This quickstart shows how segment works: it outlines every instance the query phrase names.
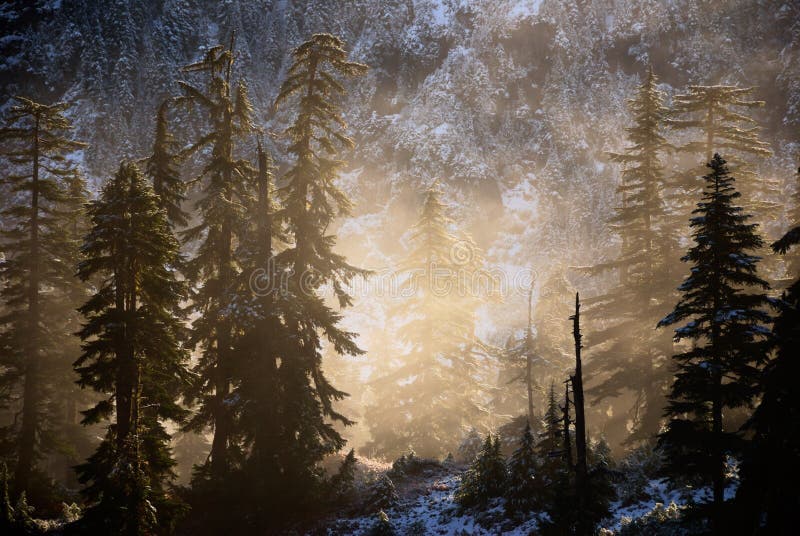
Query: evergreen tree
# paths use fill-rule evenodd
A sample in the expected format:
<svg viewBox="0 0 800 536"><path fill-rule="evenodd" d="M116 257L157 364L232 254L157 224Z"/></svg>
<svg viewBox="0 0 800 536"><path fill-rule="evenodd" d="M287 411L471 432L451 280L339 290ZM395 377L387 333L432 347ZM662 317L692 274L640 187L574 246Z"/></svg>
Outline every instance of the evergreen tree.
<svg viewBox="0 0 800 536"><path fill-rule="evenodd" d="M455 233L438 185L426 191L419 219L411 230L411 250L401 265L402 286L400 292L403 297L394 315L409 319L397 329L397 336L408 349L398 358L399 365L380 376L374 383L379 401L366 412L373 439L369 447L389 457L410 446L424 457L442 456L457 447L457 440L466 430L483 422L487 413L484 403L486 399L482 366L486 362L487 348L474 336L475 313L482 301L480 284L490 280L483 277L483 257L470 237Z"/></svg>
<svg viewBox="0 0 800 536"><path fill-rule="evenodd" d="M245 465L245 477L250 485L249 500L241 506L251 515L255 512L261 530L267 530L265 523L274 514L275 498L280 496L283 485L279 460L282 455L277 439L283 392L278 371L279 358L286 355L288 339L278 311L285 309L284 296L279 287L280 267L276 265L274 253L282 236L275 215L272 159L259 142L257 158L258 165L255 189L256 195L249 208L252 222L238 255L243 267L240 286L243 290L237 301L247 313L241 320L241 331L235 346L240 357L236 376L241 378L240 387L231 395L243 401L240 419L240 424L245 446L249 452Z"/></svg>
<svg viewBox="0 0 800 536"><path fill-rule="evenodd" d="M560 450L561 436L561 428L560 424L562 419L561 411L557 402L555 392L555 383L552 381L548 396L548 403L544 418L544 433L542 438L537 444L536 450L539 457L546 466L548 460L554 457L552 455Z"/></svg>
<svg viewBox="0 0 800 536"><path fill-rule="evenodd" d="M565 391L564 406L557 408L561 415L556 422L559 429L560 450L548 453L553 462L544 466L549 470L542 475L549 480L542 496L545 508L550 520L542 525L543 534L571 535L575 534L577 515L576 502L572 439L570 411L569 380L565 384Z"/></svg>
<svg viewBox="0 0 800 536"><path fill-rule="evenodd" d="M155 132L152 151L146 163L146 172L151 179L155 192L159 197L170 221L173 226L185 227L187 223L187 215L182 208L182 204L185 199L185 185L181 178L177 166L179 159L179 151L177 143L169 128L168 114L171 101L169 99L162 101L157 111Z"/></svg>
<svg viewBox="0 0 800 536"><path fill-rule="evenodd" d="M0 137L6 148L3 153L10 171L2 179L14 196L3 211L4 259L0 265L0 277L4 283L1 293L5 306L0 322L0 383L11 396L10 402L20 408L21 417L4 430L5 442L13 451L2 453L4 457L15 462L14 491L18 494L28 491L37 462L48 447L47 437L54 427L52 412L58 396L53 387L65 370L59 362L71 336L64 328L64 320L60 313L67 309L73 286L71 262L75 257L65 224L64 203L67 194L67 180L76 173L64 156L84 145L67 137L72 126L64 113L69 107L65 104L44 105L22 97L15 96Z"/></svg>
<svg viewBox="0 0 800 536"><path fill-rule="evenodd" d="M283 178L285 185L278 191L282 206L276 216L286 226L288 245L276 257L277 266L288 267L285 291L289 297L282 315L289 343L281 355L281 365L278 372L282 398L281 417L273 446L281 456L281 485L280 504L296 508L306 506L320 487L321 477L317 464L325 455L339 450L345 442L332 425L332 420L348 425L351 421L334 409L334 403L347 395L329 382L321 368L323 336L338 354L358 355L362 352L354 341L354 335L338 327L341 314L326 304L321 292L323 284L332 289L340 307L349 306L352 301L345 286L351 279L366 272L348 264L344 258L333 251L336 237L327 231L335 216L348 214L352 204L335 183L337 173L344 163L337 158L341 149L353 148L353 141L342 132L346 126L336 99L345 92L342 82L367 72L366 66L348 61L343 40L328 34L316 34L292 51L293 63L276 99L276 108L296 103L293 121L285 131L294 160Z"/></svg>
<svg viewBox="0 0 800 536"><path fill-rule="evenodd" d="M350 499L354 489L356 464L355 450L351 449L343 461L337 473L331 479L330 484L332 500L336 502L346 502Z"/></svg>
<svg viewBox="0 0 800 536"><path fill-rule="evenodd" d="M75 382L76 378L72 365L81 352L80 339L74 335L80 329L82 318L77 309L87 300L93 282L85 282L73 276L64 280L63 297L59 304L51 303L51 312L62 323L56 329L65 335L62 344L54 351L59 354L57 363L58 371L53 388L56 395L51 402L49 412L53 417L54 433L47 437L52 445L54 452L49 461L50 474L68 487L77 487L77 483L74 466L89 455L95 446L96 432L81 425L80 409L88 406L94 402L94 396L76 387ZM79 170L75 169L71 174L66 176L64 196L58 206L66 255L63 261L71 268L77 267L82 258L80 249L83 239L89 228L86 208L89 198L86 182Z"/></svg>
<svg viewBox="0 0 800 536"><path fill-rule="evenodd" d="M525 429L517 449L512 455L508 467L508 476L505 493L506 500L505 507L506 511L512 514L523 514L530 511L534 508L538 492L541 488L537 481L537 463L533 437L529 424Z"/></svg>
<svg viewBox="0 0 800 536"><path fill-rule="evenodd" d="M788 213L789 224L793 227L780 239L773 246L773 250L784 255L787 276L781 287L788 287L800 273L800 248L791 248L791 246L800 242L800 167L795 175L796 185L793 195L793 203Z"/></svg>
<svg viewBox="0 0 800 536"><path fill-rule="evenodd" d="M695 161L709 162L715 152L727 154L733 170L742 182L740 189L746 194L748 205L763 219L771 217L770 211L776 205L767 201L774 187L766 178L757 176L746 164L746 158L771 156L769 145L758 138L759 128L748 112L764 106L764 101L748 100L756 89L722 85L708 86L693 85L688 88L688 93L674 96L672 118L667 122L674 131L699 131L699 137L679 147L679 151L698 157ZM672 185L677 195L676 201L687 209L693 204L703 186L696 178L704 174L702 167L693 167L677 177Z"/></svg>
<svg viewBox="0 0 800 536"><path fill-rule="evenodd" d="M783 294L778 303L778 313L773 326L774 355L764 368L761 378L761 401L744 429L754 435L751 446L747 450L740 470L741 480L735 501L736 511L744 513L744 526L748 528L748 534L761 534L790 535L796 530L796 512L800 505L796 488L800 475L800 400L795 382L800 375L800 362L797 358L797 350L800 346L800 272L794 271L795 281ZM785 253L800 242L800 226L793 228L771 247L776 253Z"/></svg>
<svg viewBox="0 0 800 536"><path fill-rule="evenodd" d="M589 369L593 377L604 378L588 392L596 400L613 399L634 390L634 407L622 412L633 424L634 431L626 441L646 440L658 431L670 374L667 363L672 347L669 334L664 330L656 331L653 327L667 312L666 305L678 278L670 268L678 256L673 232L669 229L663 196L665 181L661 158L669 146L663 134L668 115L663 94L657 87L658 80L649 67L645 80L629 103L634 122L626 131L629 144L624 153L610 155L613 161L623 164L621 182L617 189L620 203L609 223L621 239L621 250L614 261L592 267L591 272L596 273L614 269L618 274L617 284L606 294L586 301L599 327L591 334L598 370ZM628 422L619 422L627 434Z"/></svg>
<svg viewBox="0 0 800 536"><path fill-rule="evenodd" d="M505 461L500 451L500 438L490 433L486 437L480 452L464 475L455 496L456 501L463 507L468 508L485 506L491 499L502 496L507 479L507 471Z"/></svg>
<svg viewBox="0 0 800 536"><path fill-rule="evenodd" d="M209 130L199 136L183 154L188 155L209 148L210 154L197 178L202 184L201 194L194 207L199 213L198 222L183 232L184 241L195 246L195 255L186 262L185 273L193 288L192 311L196 316L192 324L191 342L201 347L201 354L194 371L200 379L192 394L199 403L199 410L191 420L189 428L197 432L213 426L213 436L209 470L212 478L219 480L241 461L242 447L235 421L239 407L231 393L237 386L235 375L237 357L234 348L237 329L234 312L239 289L240 267L235 253L245 234L247 225L244 207L248 206L251 193L249 186L253 176L252 166L245 160L237 158L236 149L243 136L252 131L251 117L252 111L244 81L233 86L234 51L230 48L219 45L209 49L203 59L184 68L184 72L201 74L206 85L194 85L186 81L179 82L184 94L176 100L180 104L197 107L202 111ZM164 181L168 173L162 179L162 186L174 199L164 200L167 204L175 204L175 189L169 180Z"/></svg>
<svg viewBox="0 0 800 536"><path fill-rule="evenodd" d="M93 504L80 522L83 529L115 534L146 534L168 530L173 522L177 507L165 486L173 476L169 436L163 424L166 419L180 424L186 413L177 403L177 396L185 387L188 356L181 343L183 315L178 303L186 294L184 285L176 279L175 268L179 261L179 245L172 233L159 199L133 163L122 163L116 175L104 187L99 199L91 203L89 210L92 226L82 248L85 258L79 266L79 276L84 280L95 278L102 282L96 292L80 310L87 320L80 332L84 352L75 364L80 387L89 387L104 395L103 399L85 412L84 423L90 424L113 418L105 439L86 463L78 467L81 482L88 485L83 492Z"/></svg>
<svg viewBox="0 0 800 536"><path fill-rule="evenodd" d="M543 360L537 354L537 347L533 324L533 301L534 289L532 284L528 294L528 316L526 328L523 337L519 338L512 334L507 341L505 347L499 356L498 363L500 367L497 380L498 386L497 393L492 399L492 407L495 412L516 415L524 408L524 415L514 418L501 429L501 435L505 435L506 429L513 429L512 435L517 435L523 432L525 422L533 427L538 424L534 412L536 392L540 390L536 377ZM517 388L517 384L522 384L524 390Z"/></svg>
<svg viewBox="0 0 800 536"><path fill-rule="evenodd" d="M721 533L721 507L724 500L725 472L725 456L740 451L740 438L738 431L724 430L722 416L726 409L750 405L755 394L754 383L765 360L764 338L768 333L764 326L771 318L762 308L767 302L766 296L758 291L769 287L756 273L758 258L748 253L762 246L755 224L746 223L749 218L734 202L740 197L724 160L716 153L708 166L711 170L704 178L706 187L691 224L695 244L682 260L691 263L691 273L679 287L682 297L673 311L659 323L663 326L687 322L675 331L675 340L693 340L693 347L674 356L677 372L670 392L666 415L669 419L666 430L659 435L659 444L666 456L666 471L672 477L698 477L713 484L713 524L717 533Z"/></svg>

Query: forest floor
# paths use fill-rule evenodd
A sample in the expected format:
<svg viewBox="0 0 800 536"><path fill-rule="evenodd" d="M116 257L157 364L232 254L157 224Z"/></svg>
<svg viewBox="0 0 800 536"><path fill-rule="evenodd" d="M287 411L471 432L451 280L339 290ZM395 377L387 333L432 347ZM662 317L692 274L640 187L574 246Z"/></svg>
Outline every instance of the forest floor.
<svg viewBox="0 0 800 536"><path fill-rule="evenodd" d="M534 512L521 519L512 520L505 516L502 499L497 499L484 511L462 511L454 499L465 466L455 465L430 466L419 473L396 479L397 502L384 510L397 536L466 536L525 536L536 533L539 522L547 519L546 514ZM708 499L708 490L687 487L676 489L662 479L645 480L641 487L638 500L617 500L611 503L611 513L600 525L602 535L611 536L618 533L623 527L652 520L662 522L678 519L687 504L702 502ZM348 514L344 512L325 520L325 534L331 536L367 536L378 520L375 511L367 515L362 512ZM727 499L734 495L737 483L735 478L726 491Z"/></svg>

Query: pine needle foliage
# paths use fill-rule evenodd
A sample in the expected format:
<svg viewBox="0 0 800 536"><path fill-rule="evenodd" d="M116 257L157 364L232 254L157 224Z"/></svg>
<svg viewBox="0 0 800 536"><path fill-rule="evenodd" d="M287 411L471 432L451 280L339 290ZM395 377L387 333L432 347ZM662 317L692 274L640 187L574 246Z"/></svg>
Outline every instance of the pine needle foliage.
<svg viewBox="0 0 800 536"><path fill-rule="evenodd" d="M181 506L170 497L168 483L174 477L169 435L164 424L167 420L180 424L187 414L178 402L178 395L186 388L188 355L183 345L183 314L178 303L187 296L184 284L177 279L175 269L179 262L179 247L157 195L134 164L124 161L115 176L105 185L99 198L91 203L88 210L92 225L82 247L84 258L77 273L83 280L96 279L101 282L95 293L80 309L86 320L79 334L83 342L83 353L75 363L79 386L91 388L104 397L84 413L84 425L114 420L108 427L106 437L88 461L78 467L80 482L86 485L83 492L92 505L81 521L85 530L135 535L169 531Z"/></svg>
<svg viewBox="0 0 800 536"><path fill-rule="evenodd" d="M800 346L800 272L794 271L795 280L778 300L777 314L773 326L774 353L760 376L760 402L745 427L745 431L752 434L752 440L741 464L741 481L735 501L735 511L744 515L732 517L753 534L788 534L794 525L798 504L795 489L800 473L800 400L796 386L796 379L800 373L800 362L797 358L797 350ZM800 242L800 227L794 227L771 246L775 252L784 253Z"/></svg>
<svg viewBox="0 0 800 536"><path fill-rule="evenodd" d="M350 420L335 409L334 404L347 395L332 385L322 370L322 341L340 355L360 355L362 351L355 342L355 335L340 328L341 313L327 303L322 294L322 286L331 288L340 308L350 306L353 301L346 288L351 279L368 273L351 265L334 250L336 239L328 230L335 217L348 215L352 203L336 184L337 174L344 164L340 157L342 152L353 147L353 142L345 133L346 126L338 101L345 92L345 82L365 73L368 67L348 60L344 41L330 34L316 34L292 51L292 65L275 101L275 106L291 114L291 122L284 132L293 161L281 180L284 185L277 191L281 206L275 216L286 231L286 247L276 255L275 262L288 270L284 290L287 297L282 315L288 343L280 352L281 364L278 374L282 392L281 417L274 444L281 457L282 490L279 502L293 508L308 507L324 483L318 463L326 455L338 451L345 442L332 423L352 424Z"/></svg>
<svg viewBox="0 0 800 536"><path fill-rule="evenodd" d="M635 393L633 408L624 408L635 429L627 441L646 440L658 431L670 374L667 364L672 347L669 334L664 330L656 331L655 326L667 311L679 275L670 268L678 256L676 239L670 228L664 196L666 185L662 160L670 146L664 135L669 114L653 70L649 68L644 81L629 104L634 124L626 129L628 145L623 153L611 153L611 159L622 165L621 181L617 189L619 204L609 222L611 229L621 237L621 251L613 262L592 268L591 272L603 272L613 268L618 274L618 282L612 290L603 295L586 301L593 317L599 325L592 335L595 359L588 369L591 375L603 380L587 393L596 401L618 397L631 390Z"/></svg>
<svg viewBox="0 0 800 536"><path fill-rule="evenodd" d="M681 297L674 310L659 323L664 326L682 324L675 332L676 341L689 340L693 346L673 356L677 369L665 413L669 420L666 430L659 435L659 444L666 456L666 473L675 478L699 477L713 486L715 525L719 524L725 481L725 457L741 452L741 436L737 430L724 430L722 416L725 409L749 406L758 392L754 382L766 360L766 340L770 331L764 326L772 320L765 309L769 302L764 293L770 286L756 274L759 258L750 253L763 246L754 224L748 223L749 218L735 202L742 196L736 189L725 161L716 153L708 165L709 173L704 176L705 190L690 222L694 244L683 260L691 265L691 273L679 287Z"/></svg>
<svg viewBox="0 0 800 536"><path fill-rule="evenodd" d="M746 208L755 212L763 220L770 217L775 207L775 184L765 178L756 175L751 164L752 158L769 157L772 153L768 144L759 138L760 127L750 114L765 105L764 101L751 100L757 88L720 85L707 86L693 85L688 87L688 93L674 96L672 116L667 123L674 132L697 132L697 137L678 147L679 152L691 154L694 161L709 162L715 153L725 154L733 173L740 179L739 189L746 197ZM675 177L672 185L674 201L688 209L702 190L703 184L696 179L705 173L701 166L692 166L686 172Z"/></svg>
<svg viewBox="0 0 800 536"><path fill-rule="evenodd" d="M14 464L14 493L29 491L31 478L42 455L54 446L48 438L56 425L53 412L55 399L54 384L63 378L64 361L74 359L64 355L64 348L74 348L63 314L74 319L70 311L77 305L69 300L74 297L73 263L77 254L66 224L71 215L67 213L69 182L77 173L66 155L85 146L69 137L72 126L66 115L69 106L64 103L46 105L24 97L14 97L0 132L7 169L1 181L12 195L2 212L4 223L2 233L4 258L0 264L1 295L5 306L0 321L0 392L9 394L5 401L20 409L22 417L1 431L9 451L0 454Z"/></svg>
<svg viewBox="0 0 800 536"><path fill-rule="evenodd" d="M180 150L177 142L170 129L169 115L171 100L167 98L159 105L156 116L155 130L152 151L146 162L146 173L151 179L155 192L159 197L171 224L176 227L185 227L187 223L187 214L181 206L185 199L186 186L181 177L178 165L180 161Z"/></svg>
<svg viewBox="0 0 800 536"><path fill-rule="evenodd" d="M507 470L504 458L500 450L500 438L490 433L486 437L480 452L463 476L455 497L456 501L464 508L485 507L490 500L502 496L507 482Z"/></svg>
<svg viewBox="0 0 800 536"><path fill-rule="evenodd" d="M237 146L253 129L251 118L252 110L245 82L233 82L235 59L233 48L219 45L209 49L201 60L183 68L184 74L195 77L199 82L179 81L182 95L175 100L178 105L199 111L207 130L199 134L179 156L187 156L208 148L209 156L204 159L198 176L192 180L200 186L200 195L193 208L198 212L197 223L183 231L184 242L194 248L195 253L185 264L184 271L194 290L191 297L191 308L196 317L192 324L191 343L201 349L200 357L194 371L199 378L191 393L191 399L199 405L199 410L189 423L189 430L200 431L213 426L213 437L210 458L210 476L215 479L222 479L232 470L241 466L242 452L241 435L236 424L239 407L232 393L239 385L235 373L237 358L234 348L237 329L235 312L241 268L236 252L243 240L247 229L246 209L252 196L251 185L254 174L251 163L237 155ZM178 191L170 180L161 183L165 192L171 192L165 202L174 205Z"/></svg>
<svg viewBox="0 0 800 536"><path fill-rule="evenodd" d="M405 448L411 447L423 457L441 457L458 447L458 440L470 427L483 425L488 411L484 403L489 400L483 367L489 360L489 348L475 336L475 321L477 309L485 300L483 284L491 284L491 277L483 268L484 261L481 251L469 236L456 230L440 186L434 185L424 192L423 204L418 219L410 231L410 250L399 266L402 283L402 298L393 314L407 320L397 327L397 336L406 348L397 358L398 365L381 372L374 384L380 400L366 412L373 439L369 447L385 455L396 456Z"/></svg>
<svg viewBox="0 0 800 536"><path fill-rule="evenodd" d="M511 456L508 465L508 476L504 495L506 499L505 506L506 511L511 514L522 514L532 511L536 505L537 494L541 487L537 481L537 470L538 462L536 457L534 439L529 425L526 425L518 447Z"/></svg>

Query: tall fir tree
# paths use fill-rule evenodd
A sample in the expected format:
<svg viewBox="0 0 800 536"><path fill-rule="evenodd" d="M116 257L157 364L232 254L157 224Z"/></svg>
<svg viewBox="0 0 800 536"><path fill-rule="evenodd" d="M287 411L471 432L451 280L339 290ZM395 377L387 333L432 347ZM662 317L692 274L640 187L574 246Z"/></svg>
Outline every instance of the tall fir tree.
<svg viewBox="0 0 800 536"><path fill-rule="evenodd" d="M169 118L171 99L164 99L157 109L153 146L151 155L146 159L146 171L151 180L156 194L161 200L171 224L176 227L185 227L187 223L187 215L181 206L185 199L186 186L181 177L178 166L181 154L176 140L170 129Z"/></svg>
<svg viewBox="0 0 800 536"><path fill-rule="evenodd" d="M333 251L336 237L327 231L335 216L348 215L352 203L335 183L338 172L345 163L338 158L343 149L353 148L354 143L344 132L346 126L337 100L345 91L343 83L366 72L367 66L348 61L344 41L330 34L316 34L292 51L293 63L275 101L276 108L286 107L293 113L292 123L285 131L294 160L283 178L284 185L278 192L282 207L275 216L286 226L288 246L276 256L277 265L288 267L285 291L289 297L283 318L291 344L284 349L278 371L282 394L281 418L275 440L275 448L282 453L281 469L283 488L277 504L295 509L310 506L309 502L320 489L321 473L318 463L325 455L339 450L345 442L332 425L336 421L349 425L351 421L337 411L333 404L347 395L330 384L322 369L322 344L327 342L338 354L357 355L363 352L355 343L355 335L339 327L340 313L326 303L321 288L326 285L331 288L340 308L351 306L352 300L346 287L349 281L366 272L348 264L344 257Z"/></svg>
<svg viewBox="0 0 800 536"><path fill-rule="evenodd" d="M231 393L239 385L235 374L237 355L234 348L237 329L234 305L240 294L239 280L241 269L236 253L245 236L248 225L244 208L250 204L253 171L250 162L237 156L237 145L254 129L251 120L252 111L245 82L233 83L234 55L232 42L230 47L219 45L209 49L203 59L184 68L186 74L196 73L204 84L194 85L186 81L179 82L183 95L177 98L177 104L199 108L209 131L202 133L182 154L186 156L208 148L210 154L203 164L197 180L202 184L200 195L194 206L198 214L197 223L183 231L184 242L194 246L196 254L186 262L184 271L194 290L191 296L193 319L191 343L200 347L201 352L195 371L200 380L192 393L200 407L190 422L190 429L199 432L209 427L214 430L207 475L218 481L241 464L242 454L241 438L236 426L236 417L239 407Z"/></svg>
<svg viewBox="0 0 800 536"><path fill-rule="evenodd" d="M669 334L664 330L656 331L653 326L665 315L679 276L671 268L678 257L676 240L668 226L664 200L665 178L661 160L669 145L663 134L668 116L663 93L658 88L658 80L651 67L635 98L628 101L634 124L626 129L629 144L624 153L610 155L612 160L622 165L621 182L617 189L620 203L609 223L621 239L621 248L616 260L590 268L592 273L616 270L618 274L617 284L607 293L585 301L598 325L591 335L596 365L589 367L590 376L602 379L587 391L595 401L610 399L615 406L614 398L625 396L633 390L633 407L623 409L627 422L619 422L620 435L628 436L626 441L646 440L658 431L670 374L668 363L672 348ZM627 430L632 423L633 433L628 435Z"/></svg>
<svg viewBox="0 0 800 536"><path fill-rule="evenodd" d="M527 328L523 336L511 334L499 359L499 370L496 382L497 388L492 398L491 409L497 415L525 415L523 419L515 418L501 428L501 435L505 434L505 429L513 429L513 435L521 434L532 404L534 409L531 425L534 435L542 431L541 416L534 408L539 407L546 411L549 393L543 387L549 381L553 381L567 369L571 360L568 352L571 336L563 327L563 320L572 312L574 291L564 276L563 266L556 265L551 267L549 274L534 282L535 303L529 303L530 336ZM528 366L530 362L530 375Z"/></svg>
<svg viewBox="0 0 800 536"><path fill-rule="evenodd" d="M756 88L720 85L708 86L694 85L688 87L688 93L674 96L672 114L668 122L674 132L697 132L699 136L677 148L680 152L689 154L692 162L709 162L714 153L724 153L734 172L740 179L739 189L745 194L748 208L756 213L761 221L770 219L775 207L775 185L764 177L757 177L750 164L749 160L755 157L766 157L772 154L768 144L759 138L760 129L755 121L748 113L765 105L764 101L750 100ZM673 201L686 210L692 206L703 186L697 179L705 173L701 166L691 166L688 170L674 178L671 185ZM679 220L674 224L680 227L683 222Z"/></svg>
<svg viewBox="0 0 800 536"><path fill-rule="evenodd" d="M754 437L741 464L741 481L735 501L736 511L743 514L742 526L747 528L748 534L788 536L796 530L796 513L800 504L796 490L796 484L800 478L800 399L795 383L800 374L800 362L797 358L797 350L800 346L800 266L792 274L794 281L783 293L778 303L778 312L773 326L774 354L763 370L760 383L760 402L744 429ZM800 225L794 227L771 246L776 253L785 254L800 243Z"/></svg>
<svg viewBox="0 0 800 536"><path fill-rule="evenodd" d="M284 392L279 375L280 360L286 353L289 342L280 312L286 308L284 301L287 297L280 289L281 271L274 255L283 244L280 222L275 218L273 163L270 155L259 142L257 156L256 196L251 207L252 223L241 252L243 266L241 286L250 290L242 297L244 308L248 313L236 344L237 351L243 356L237 375L242 378L240 388L233 394L244 401L240 421L245 446L249 452L245 464L245 477L249 485L248 501L241 501L247 514L255 517L258 530L267 532L269 520L276 517L276 507L284 485L280 460L283 455L279 441Z"/></svg>
<svg viewBox="0 0 800 536"><path fill-rule="evenodd" d="M67 154L85 146L69 137L72 127L66 115L68 104L45 105L23 97L14 97L0 135L9 172L2 178L12 195L3 211L3 261L0 265L0 276L4 284L1 292L5 308L0 320L0 381L13 399L8 402L18 407L21 417L3 431L4 443L12 450L1 454L14 464L14 493L20 494L30 490L31 480L41 457L52 443L47 438L53 430L57 397L54 387L63 376L64 367L59 365L72 335L61 314L68 309L74 288L71 262L75 259L74 242L70 240L66 224L69 216L65 214L69 180L76 172L66 158Z"/></svg>
<svg viewBox="0 0 800 536"><path fill-rule="evenodd" d="M179 302L186 297L185 285L177 280L175 269L179 262L179 247L157 196L134 164L123 162L114 178L105 185L99 199L92 202L89 209L92 225L82 248L85 258L79 265L79 275L84 281L94 277L101 282L96 292L80 310L87 320L79 333L83 343L83 353L75 363L80 387L90 387L104 396L95 406L84 412L84 423L91 424L112 419L105 438L96 451L78 470L85 495L93 504L79 523L84 530L133 535L167 532L174 522L178 507L166 487L173 476L170 439L164 424L166 420L180 424L186 415L176 399L188 380L188 354L182 345L183 315Z"/></svg>
<svg viewBox="0 0 800 536"><path fill-rule="evenodd" d="M440 188L435 184L426 191L420 215L410 234L411 249L400 265L401 297L395 313L398 317L410 319L397 328L397 335L406 349L397 358L398 365L383 372L373 383L379 396L376 404L366 411L373 439L368 448L388 456L399 455L403 449L411 448L422 456L442 456L456 449L460 437L473 427L485 425L487 413L485 405L488 399L483 365L487 347L475 337L475 314L482 301L480 284L490 281L481 277L484 258L470 237L454 230Z"/></svg>
<svg viewBox="0 0 800 536"><path fill-rule="evenodd" d="M713 486L712 524L716 534L722 534L722 509L724 498L726 456L740 452L741 436L737 430L726 430L723 426L724 410L750 405L757 392L754 384L766 359L766 324L771 320L764 308L768 301L763 291L770 287L756 272L759 259L750 253L763 245L756 231L757 224L746 223L750 219L735 202L741 195L735 188L725 161L716 153L708 165L710 172L704 176L705 189L690 224L694 245L682 260L691 264L691 273L679 287L682 296L674 310L659 323L663 326L686 322L675 331L675 340L692 340L692 347L674 356L677 369L665 414L669 419L666 429L659 436L659 444L666 456L665 472L672 477L698 477Z"/></svg>
<svg viewBox="0 0 800 536"><path fill-rule="evenodd" d="M76 387L75 382L76 378L72 365L81 352L79 338L73 335L80 329L82 318L78 310L88 297L93 281L86 282L74 276L65 280L63 299L51 313L58 315L62 325L57 328L59 332L68 335L58 350L61 354L57 364L59 369L54 391L57 395L51 403L56 431L54 438L57 449L49 459L50 475L70 488L77 487L74 466L89 455L94 447L95 430L89 429L81 425L80 410L90 405L95 397ZM65 250L69 255L63 260L72 269L77 266L82 258L80 248L89 225L86 207L89 200L89 195L85 179L77 168L65 178L64 195L58 209L60 214Z"/></svg>

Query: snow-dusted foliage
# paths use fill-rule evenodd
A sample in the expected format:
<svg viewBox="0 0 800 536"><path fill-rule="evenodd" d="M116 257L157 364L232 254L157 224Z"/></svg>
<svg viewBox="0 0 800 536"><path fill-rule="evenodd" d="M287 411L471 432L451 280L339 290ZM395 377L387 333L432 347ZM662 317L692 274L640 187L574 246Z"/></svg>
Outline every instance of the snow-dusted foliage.
<svg viewBox="0 0 800 536"><path fill-rule="evenodd" d="M621 130L631 122L625 103L651 63L669 102L689 84L734 84L758 87L755 97L769 103L755 118L767 128L764 137L774 147L789 148L800 120L800 23L800 6L787 0L700 2L693 0L588 1L579 4L554 0L309 0L230 2L176 0L108 3L47 1L11 3L0 9L0 74L0 107L7 107L11 94L26 93L43 101L70 100L78 137L91 143L84 161L93 179L108 175L120 156L145 157L150 150L154 104L178 91L174 81L180 67L200 58L210 45L229 43L234 29L238 68L246 74L259 126L276 133L291 119L271 106L290 63L289 51L316 31L332 32L350 44L351 58L370 65L370 73L352 89L344 108L357 147L340 185L353 197L357 210L342 226L341 250L357 265L385 269L416 209L413 192L438 179L448 186L448 200L467 208L464 222L491 264L511 273L532 265L541 278L564 276L565 267L613 260L618 243L604 229L607 214L614 205L618 171L605 152L621 150ZM369 357L336 365L355 368L368 378L382 361L384 310L379 300L359 300L343 322L360 324L360 342ZM491 334L497 327L520 327L526 297L510 294L502 307L482 316L478 331ZM777 177L789 177L793 161L776 157L761 165ZM185 117L173 126L178 138L192 126ZM342 389L368 398L369 390L352 388L360 378ZM598 294L608 282L595 281ZM349 434L366 434L361 427Z"/></svg>

